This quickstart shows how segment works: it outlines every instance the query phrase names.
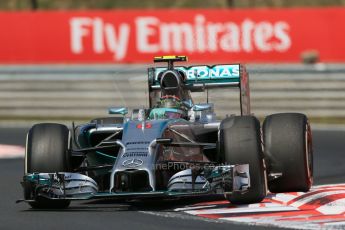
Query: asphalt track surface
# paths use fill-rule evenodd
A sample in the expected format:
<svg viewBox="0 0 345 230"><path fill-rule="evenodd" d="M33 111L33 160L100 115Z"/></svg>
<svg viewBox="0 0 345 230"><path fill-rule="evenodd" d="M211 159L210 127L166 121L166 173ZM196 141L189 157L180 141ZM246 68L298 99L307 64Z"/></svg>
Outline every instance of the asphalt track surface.
<svg viewBox="0 0 345 230"><path fill-rule="evenodd" d="M38 211L30 209L25 203L15 204L16 200L22 198L22 191L19 182L23 174L23 159L2 159L0 162L0 179L1 183L0 196L0 229L81 229L85 230L92 229L120 229L122 230L131 229L151 230L158 229L233 229L237 230L244 229L276 229L278 228L242 225L205 219L178 212L174 212L173 209L198 202L215 198L207 198L189 199L177 201L156 201L124 203L112 200L80 202L73 203L69 209L63 211L53 210L46 210ZM345 183L345 131L317 130L313 132L314 158L314 174L315 184ZM25 136L27 129L17 128L5 129L7 128L0 128L0 144L25 145Z"/></svg>

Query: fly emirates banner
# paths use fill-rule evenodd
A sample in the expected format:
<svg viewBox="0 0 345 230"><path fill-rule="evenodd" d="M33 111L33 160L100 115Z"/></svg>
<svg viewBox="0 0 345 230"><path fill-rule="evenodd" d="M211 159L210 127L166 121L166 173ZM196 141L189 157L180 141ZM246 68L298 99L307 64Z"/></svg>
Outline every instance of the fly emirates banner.
<svg viewBox="0 0 345 230"><path fill-rule="evenodd" d="M4 12L0 12L0 63L140 63L151 62L153 56L166 54L188 55L191 61L208 63L221 62L299 62L301 54L306 51L314 51L318 52L320 60L326 62L345 62L345 8L295 8L291 9L246 9L224 10L218 9L202 10L196 9L152 10L69 11Z"/></svg>

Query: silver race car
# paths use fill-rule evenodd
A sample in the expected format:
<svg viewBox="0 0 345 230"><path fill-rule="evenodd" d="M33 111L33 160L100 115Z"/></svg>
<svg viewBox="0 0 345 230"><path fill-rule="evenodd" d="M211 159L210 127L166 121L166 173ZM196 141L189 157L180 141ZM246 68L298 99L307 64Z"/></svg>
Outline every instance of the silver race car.
<svg viewBox="0 0 345 230"><path fill-rule="evenodd" d="M223 194L231 203L242 204L261 202L269 191L275 193L293 191L308 191L312 184L313 175L312 156L312 138L307 116L297 113L284 113L271 115L266 117L261 128L259 120L250 113L249 80L245 67L239 64L184 66L174 66L174 62L187 60L186 56L164 56L154 58L155 62L168 63L165 67L148 68L149 108L133 109L130 113L126 107L109 108L110 117L95 119L86 124L75 126L70 130L63 124L43 123L34 125L27 134L25 161L25 173L22 183L25 201L35 208L67 208L72 200L83 200L110 197L119 197L127 200L160 197L164 198L194 196L205 194ZM240 114L229 116L222 120L218 120L212 103L195 104L191 95L195 92L202 92L215 88L239 88Z"/></svg>

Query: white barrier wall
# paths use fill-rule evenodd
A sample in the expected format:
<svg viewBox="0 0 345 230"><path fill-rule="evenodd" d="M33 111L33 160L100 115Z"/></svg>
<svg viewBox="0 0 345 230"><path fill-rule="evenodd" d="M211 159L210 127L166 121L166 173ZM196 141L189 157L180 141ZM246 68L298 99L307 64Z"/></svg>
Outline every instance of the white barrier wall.
<svg viewBox="0 0 345 230"><path fill-rule="evenodd" d="M60 119L64 120L77 119L86 119L107 116L107 108L111 106L127 106L131 108L139 108L147 105L147 99L146 66L98 66L20 66L0 67L0 120ZM302 112L313 118L339 118L345 120L345 65L310 66L294 65L271 65L266 66L258 65L249 65L250 79L252 112L261 117L278 112ZM215 103L218 115L238 113L238 92L231 89L222 89L209 92L209 101ZM195 95L195 102L206 102L206 93L199 93Z"/></svg>

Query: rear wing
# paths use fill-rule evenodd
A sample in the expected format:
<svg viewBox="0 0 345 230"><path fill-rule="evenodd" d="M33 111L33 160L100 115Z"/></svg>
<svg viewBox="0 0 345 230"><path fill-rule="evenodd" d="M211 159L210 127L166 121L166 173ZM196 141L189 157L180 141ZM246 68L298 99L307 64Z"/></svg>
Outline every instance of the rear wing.
<svg viewBox="0 0 345 230"><path fill-rule="evenodd" d="M198 65L186 67L187 66L178 66L172 67L176 70L183 73L186 78L184 82L185 88L193 92L200 92L206 89L228 87L235 87L240 89L240 93L241 115L250 115L250 102L249 77L247 72L244 66L240 64L222 64L220 65L215 65L211 66L205 65ZM148 83L150 95L150 108L153 104L153 99L160 90L161 89L159 80L159 76L169 68L166 67L156 67L152 68L148 68Z"/></svg>

